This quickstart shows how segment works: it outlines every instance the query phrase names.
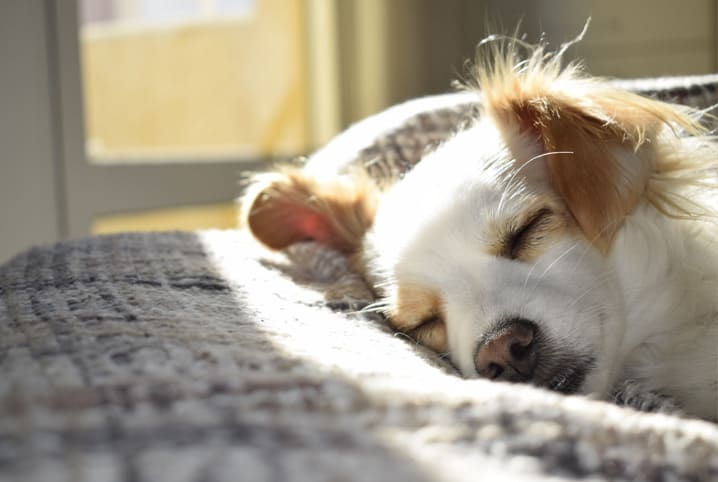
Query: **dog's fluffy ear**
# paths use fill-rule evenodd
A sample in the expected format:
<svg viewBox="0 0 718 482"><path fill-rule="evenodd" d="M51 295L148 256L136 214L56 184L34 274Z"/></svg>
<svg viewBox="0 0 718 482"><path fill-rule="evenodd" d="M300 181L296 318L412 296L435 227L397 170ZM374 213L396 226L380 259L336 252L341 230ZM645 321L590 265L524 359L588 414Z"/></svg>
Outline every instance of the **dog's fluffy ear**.
<svg viewBox="0 0 718 482"><path fill-rule="evenodd" d="M376 204L376 193L370 179L361 173L320 179L298 168L284 167L273 173L261 175L256 178L242 200L242 220L257 239L272 249L281 249L291 244L305 240L313 240L347 253L356 251L364 234L372 222Z"/></svg>
<svg viewBox="0 0 718 482"><path fill-rule="evenodd" d="M477 77L483 100L483 109L497 125L519 164L530 159L522 159L520 142L530 139L538 144L552 187L563 199L585 235L601 249L607 249L626 215L635 208L646 188L650 176L655 169L650 149L664 128L681 128L694 132L699 128L693 121L673 106L612 88L607 83L583 77L576 65L561 69L559 57L550 57L540 46L527 59L520 61L517 54L503 52L498 63L478 68Z"/></svg>

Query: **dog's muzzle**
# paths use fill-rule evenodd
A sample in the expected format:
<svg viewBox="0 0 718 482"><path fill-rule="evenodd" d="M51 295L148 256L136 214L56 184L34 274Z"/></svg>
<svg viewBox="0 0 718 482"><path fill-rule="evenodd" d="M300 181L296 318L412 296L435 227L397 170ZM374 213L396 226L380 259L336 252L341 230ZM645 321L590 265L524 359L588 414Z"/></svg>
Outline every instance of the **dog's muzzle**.
<svg viewBox="0 0 718 482"><path fill-rule="evenodd" d="M558 344L544 336L536 323L522 318L513 318L500 322L483 335L478 344L474 359L476 370L480 376L491 380L528 383L564 393L575 393L580 390L591 368L595 366L595 359L587 354L581 354L567 348L557 349Z"/></svg>

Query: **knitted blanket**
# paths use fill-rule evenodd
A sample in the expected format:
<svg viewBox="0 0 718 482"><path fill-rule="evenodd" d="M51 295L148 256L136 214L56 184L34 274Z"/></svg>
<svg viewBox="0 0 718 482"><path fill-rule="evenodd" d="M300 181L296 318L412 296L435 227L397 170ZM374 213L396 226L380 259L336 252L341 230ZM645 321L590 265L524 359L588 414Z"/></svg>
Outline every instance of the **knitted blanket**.
<svg viewBox="0 0 718 482"><path fill-rule="evenodd" d="M573 478L639 480L710 480L718 477L718 429L711 424L655 414L644 414L575 396L567 397L531 387L459 378L431 354L388 329L382 322L351 311L337 312L324 305L324 289L348 275L342 258L312 245L301 245L283 254L265 253L242 232L128 234L72 241L23 253L0 269L0 478L4 480L56 481L278 481L366 481L561 480Z"/></svg>
<svg viewBox="0 0 718 482"><path fill-rule="evenodd" d="M533 387L459 378L439 357L389 329L380 318L359 311L372 295L339 254L310 243L296 245L282 253L267 252L241 231L127 234L68 241L28 250L0 267L0 480L39 481L324 481L371 481L556 480L718 480L718 428L713 424L661 414L647 414L578 396L564 396ZM417 161L424 150L452 133L476 104L463 93L406 103L355 126L310 159L310 168L339 168L359 159L393 176ZM703 99L716 92L711 83L688 79Z"/></svg>

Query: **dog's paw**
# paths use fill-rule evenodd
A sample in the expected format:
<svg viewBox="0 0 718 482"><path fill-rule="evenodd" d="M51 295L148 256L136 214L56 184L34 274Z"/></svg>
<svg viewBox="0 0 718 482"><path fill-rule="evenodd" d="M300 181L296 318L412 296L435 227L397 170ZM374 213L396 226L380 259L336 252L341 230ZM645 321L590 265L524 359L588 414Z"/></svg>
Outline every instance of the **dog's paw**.
<svg viewBox="0 0 718 482"><path fill-rule="evenodd" d="M621 382L614 388L611 394L611 399L618 405L630 407L640 411L649 412L657 412L678 415L682 414L680 407L671 397L654 391L646 390L638 381L629 379Z"/></svg>
<svg viewBox="0 0 718 482"><path fill-rule="evenodd" d="M335 310L345 311L362 309L374 301L374 296L365 281L358 275L354 273L346 273L333 283L327 286L324 292L325 300L328 306Z"/></svg>

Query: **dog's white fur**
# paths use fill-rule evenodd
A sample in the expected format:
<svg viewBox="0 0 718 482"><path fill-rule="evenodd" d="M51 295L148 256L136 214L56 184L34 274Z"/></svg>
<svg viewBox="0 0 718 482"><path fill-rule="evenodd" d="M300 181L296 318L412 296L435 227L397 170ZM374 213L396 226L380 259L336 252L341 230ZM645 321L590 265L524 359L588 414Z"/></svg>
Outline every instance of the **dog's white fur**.
<svg viewBox="0 0 718 482"><path fill-rule="evenodd" d="M515 42L496 47L475 73L482 110L480 118L426 157L401 180L387 188L356 172L326 180L298 170L284 169L258 181L245 199L245 221L262 242L276 249L302 239L315 239L347 252L378 294L378 306L392 323L438 351L445 351L465 376L477 376L475 361L477 344L491 327L507 317L532 320L541 332L547 353L558 360L549 371L577 357L591 362L579 391L607 398L616 385L627 379L639 381L645 389L673 397L687 414L718 420L718 276L717 229L712 213L716 201L711 177L718 150L695 123L696 113L611 88L601 80L585 76L576 64L560 68L561 57L534 46L523 59Z"/></svg>

